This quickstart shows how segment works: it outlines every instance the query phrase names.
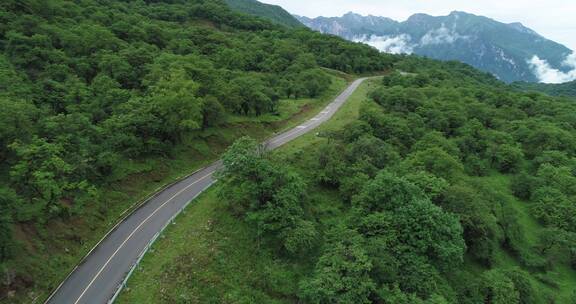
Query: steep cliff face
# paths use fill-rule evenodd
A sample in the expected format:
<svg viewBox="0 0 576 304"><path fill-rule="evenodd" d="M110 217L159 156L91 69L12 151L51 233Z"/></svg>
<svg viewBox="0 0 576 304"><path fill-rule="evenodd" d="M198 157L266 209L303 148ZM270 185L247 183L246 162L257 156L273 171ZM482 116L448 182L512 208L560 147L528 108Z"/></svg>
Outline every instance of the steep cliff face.
<svg viewBox="0 0 576 304"><path fill-rule="evenodd" d="M369 44L384 52L395 53L413 53L441 60L459 60L495 75L504 81L553 82L564 82L576 79L576 56L571 56L572 52L569 48L548 39L519 23L505 24L486 17L456 11L446 16L432 16L424 14L415 14L402 23L385 17L363 16L353 13L348 13L341 17L319 17L314 19L296 16L301 22L312 29L325 33L337 35L350 40Z"/></svg>

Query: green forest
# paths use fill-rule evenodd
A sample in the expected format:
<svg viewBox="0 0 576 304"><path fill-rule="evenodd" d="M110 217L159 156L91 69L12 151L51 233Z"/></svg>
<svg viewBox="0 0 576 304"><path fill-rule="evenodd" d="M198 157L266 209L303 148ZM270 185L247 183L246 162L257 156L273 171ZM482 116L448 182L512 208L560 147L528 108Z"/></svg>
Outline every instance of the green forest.
<svg viewBox="0 0 576 304"><path fill-rule="evenodd" d="M274 153L267 152L252 138L244 138L236 142L223 156L224 165L218 186L197 201L179 221L178 227L171 227L129 283L120 303L375 303L576 303L576 192L576 105L572 100L560 99L537 93L518 93L490 76L459 63L445 63L408 56L395 63L395 71L381 78L350 101L342 116L319 130Z"/></svg>
<svg viewBox="0 0 576 304"><path fill-rule="evenodd" d="M517 82L511 84L511 86L517 89L525 91L533 91L542 92L553 96L557 96L576 97L576 81L567 82L559 84L539 83Z"/></svg>
<svg viewBox="0 0 576 304"><path fill-rule="evenodd" d="M283 9L282 7L273 5L266 4L255 0L226 0L226 2L230 7L233 10L251 15L260 17L268 20L274 23L290 27L303 27L303 24L301 23L294 17L288 12Z"/></svg>
<svg viewBox="0 0 576 304"><path fill-rule="evenodd" d="M382 54L368 46L317 33L291 23L289 17L270 6L248 11L240 1L208 0L3 0L0 4L0 260L0 303L41 303L99 238L130 208L157 188L222 156L225 167L218 175L218 184L198 199L157 244L160 249L147 256L120 301L126 303L523 303L576 303L576 105L575 100L519 90L459 62L442 62L411 56ZM341 118L273 154L260 147L258 141L309 116L359 75L384 75L366 83L340 113ZM242 13L229 9L233 1Z"/></svg>
<svg viewBox="0 0 576 304"><path fill-rule="evenodd" d="M168 169L179 166L180 174L188 173L217 156L217 152L242 134L252 134L258 124L258 136L282 126L270 124L289 115L281 109L324 98L343 85L333 70L357 74L381 71L390 66L393 59L369 47L322 35L303 28L290 29L259 18L231 11L223 0L122 1L100 0L7 0L0 2L0 177L0 273L3 278L0 288L0 301L13 296L25 302L44 296L61 281L83 254L118 218L122 211L157 187L160 180L169 182Z"/></svg>

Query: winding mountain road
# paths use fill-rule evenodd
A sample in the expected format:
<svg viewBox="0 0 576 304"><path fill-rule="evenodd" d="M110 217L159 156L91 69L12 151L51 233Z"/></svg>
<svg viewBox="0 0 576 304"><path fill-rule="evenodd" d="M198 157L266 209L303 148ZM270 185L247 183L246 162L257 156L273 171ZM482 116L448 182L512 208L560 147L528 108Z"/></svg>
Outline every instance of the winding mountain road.
<svg viewBox="0 0 576 304"><path fill-rule="evenodd" d="M110 302L121 286L125 278L136 264L139 258L148 245L163 229L179 211L215 182L213 175L222 165L220 160L157 193L122 221L105 236L52 294L45 303L54 304L97 304ZM333 101L322 110L318 115L304 123L290 130L275 136L264 143L268 149L275 149L312 130L331 118L347 100L366 78L361 78L352 83Z"/></svg>

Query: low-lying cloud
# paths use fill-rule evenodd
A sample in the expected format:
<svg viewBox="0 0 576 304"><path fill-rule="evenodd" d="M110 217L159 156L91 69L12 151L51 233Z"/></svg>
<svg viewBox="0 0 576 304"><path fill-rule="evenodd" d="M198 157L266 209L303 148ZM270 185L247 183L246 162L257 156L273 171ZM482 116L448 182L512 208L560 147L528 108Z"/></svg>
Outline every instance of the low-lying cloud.
<svg viewBox="0 0 576 304"><path fill-rule="evenodd" d="M420 40L413 41L413 37L408 34L402 34L394 36L388 35L383 36L373 35L364 35L354 38L353 41L360 42L370 45L385 53L400 54L412 54L415 48L423 46L446 44L452 44L459 40L471 39L469 36L459 34L455 30L451 30L443 25L439 28L428 31Z"/></svg>
<svg viewBox="0 0 576 304"><path fill-rule="evenodd" d="M397 36L381 36L371 35L369 36L365 35L356 38L352 40L356 42L361 42L369 45L374 47L382 52L396 54L409 54L413 53L414 48L411 42L412 39L410 35L406 34L402 34Z"/></svg>
<svg viewBox="0 0 576 304"><path fill-rule="evenodd" d="M565 71L560 70L552 67L546 60L542 59L535 55L528 61L528 63L536 76L537 76L540 82L547 83L562 83L571 81L576 80L576 53L572 53L566 57L562 64L564 66L571 70Z"/></svg>
<svg viewBox="0 0 576 304"><path fill-rule="evenodd" d="M449 29L443 24L440 28L432 30L427 33L422 37L419 44L423 46L428 45L451 44L461 39L465 40L471 38L465 35L461 35L455 31Z"/></svg>
<svg viewBox="0 0 576 304"><path fill-rule="evenodd" d="M441 27L430 31L424 35L421 39L414 41L412 37L408 34L402 34L394 36L390 35L381 36L375 35L364 35L354 38L353 41L367 44L374 47L382 52L394 54L413 54L415 48L429 45L452 44L459 40L467 40L472 38L470 36L462 35L442 25ZM576 80L576 53L572 53L566 57L562 64L565 69L559 69L552 67L548 61L535 55L527 63L540 83L562 83ZM512 61L502 53L502 59L514 65L514 61Z"/></svg>

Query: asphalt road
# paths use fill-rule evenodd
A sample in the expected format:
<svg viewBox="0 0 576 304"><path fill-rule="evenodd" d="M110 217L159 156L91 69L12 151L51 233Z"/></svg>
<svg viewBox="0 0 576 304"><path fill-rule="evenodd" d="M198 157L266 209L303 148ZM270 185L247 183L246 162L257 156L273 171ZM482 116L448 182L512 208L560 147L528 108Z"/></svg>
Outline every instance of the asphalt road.
<svg viewBox="0 0 576 304"><path fill-rule="evenodd" d="M215 182L212 175L223 165L219 161L166 188L155 195L116 226L86 257L72 272L69 276L56 290L46 302L52 304L72 304L87 303L92 304L107 303L114 295L128 273L134 266L143 251L154 237L160 232L179 211ZM322 110L318 115L297 127L273 137L264 143L268 149L275 149L312 130L331 118L365 79L363 78L355 81L333 101Z"/></svg>

